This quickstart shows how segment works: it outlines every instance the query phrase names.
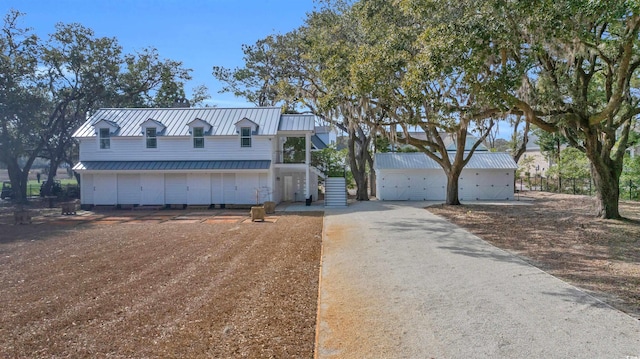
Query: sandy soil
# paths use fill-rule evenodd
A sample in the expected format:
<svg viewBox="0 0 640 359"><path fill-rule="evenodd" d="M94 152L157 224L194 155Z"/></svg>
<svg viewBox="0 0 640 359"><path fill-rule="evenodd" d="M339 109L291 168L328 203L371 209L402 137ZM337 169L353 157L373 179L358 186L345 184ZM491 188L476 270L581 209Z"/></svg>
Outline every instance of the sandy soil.
<svg viewBox="0 0 640 359"><path fill-rule="evenodd" d="M229 358L233 357L268 358L313 357L322 223L322 213L281 214L265 223L247 221L247 210L240 215L221 213L213 217L176 215L161 211L155 214L130 216L131 211L118 211L108 215L84 215L91 220L36 221L31 225L2 224L0 232L0 357L72 357L76 358L131 357Z"/></svg>
<svg viewBox="0 0 640 359"><path fill-rule="evenodd" d="M602 220L594 216L595 203L592 197L534 192L526 192L520 199L533 201L531 206L489 205L442 206L428 208L431 212L444 217L500 248L516 253L532 264L585 290L635 317L640 319L640 202L620 202L621 214L629 219L624 221Z"/></svg>

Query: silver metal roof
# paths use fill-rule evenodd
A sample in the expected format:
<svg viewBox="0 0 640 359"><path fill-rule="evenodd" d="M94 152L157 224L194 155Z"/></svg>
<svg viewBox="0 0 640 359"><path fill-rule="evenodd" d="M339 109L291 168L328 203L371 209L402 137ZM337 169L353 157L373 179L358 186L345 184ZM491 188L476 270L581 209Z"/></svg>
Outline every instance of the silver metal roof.
<svg viewBox="0 0 640 359"><path fill-rule="evenodd" d="M199 170L267 170L270 166L270 160L220 160L218 161L86 161L80 162L72 168L76 171L147 171L180 170L188 170L190 171Z"/></svg>
<svg viewBox="0 0 640 359"><path fill-rule="evenodd" d="M311 137L311 141L313 145L317 149L319 150L324 149L328 147L326 143L319 137L316 135L312 135Z"/></svg>
<svg viewBox="0 0 640 359"><path fill-rule="evenodd" d="M278 131L315 131L315 116L308 114L282 114L280 122L278 129Z"/></svg>
<svg viewBox="0 0 640 359"><path fill-rule="evenodd" d="M374 169L441 169L442 167L435 161L423 153L379 153L375 154L374 165ZM506 153L482 152L474 152L470 160L465 169L516 169L517 165L511 156ZM454 153L449 153L449 156L453 162Z"/></svg>
<svg viewBox="0 0 640 359"><path fill-rule="evenodd" d="M107 108L98 110L74 133L73 137L92 137L96 136L93 125L102 119L115 123L119 128L113 135L118 136L143 136L140 125L150 119L159 122L167 128L161 135L168 136L189 136L189 127L186 125L197 118L209 123L212 127L210 134L215 136L236 135L235 123L246 118L258 124L258 135L273 135L277 133L281 118L281 109L277 107L258 107L254 108ZM311 116L312 124L315 117Z"/></svg>

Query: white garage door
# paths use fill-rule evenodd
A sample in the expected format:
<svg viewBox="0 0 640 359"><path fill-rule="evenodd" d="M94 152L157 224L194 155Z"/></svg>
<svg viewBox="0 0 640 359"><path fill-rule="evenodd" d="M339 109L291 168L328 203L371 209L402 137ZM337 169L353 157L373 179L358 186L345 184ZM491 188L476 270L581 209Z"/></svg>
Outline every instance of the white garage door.
<svg viewBox="0 0 640 359"><path fill-rule="evenodd" d="M463 170L459 183L459 194L460 200L472 201L475 200L504 200L513 199L513 172L509 170Z"/></svg>
<svg viewBox="0 0 640 359"><path fill-rule="evenodd" d="M222 186L223 188L223 202L221 203L228 204L236 204L236 188L237 190L236 183L235 178L236 178L235 174L231 173L225 173L222 178L223 182Z"/></svg>
<svg viewBox="0 0 640 359"><path fill-rule="evenodd" d="M93 174L81 174L81 204L87 204L94 205L94 191Z"/></svg>
<svg viewBox="0 0 640 359"><path fill-rule="evenodd" d="M100 174L98 175L94 175L93 182L94 191L93 196L95 206L96 205L115 205L117 200L117 178L115 174Z"/></svg>
<svg viewBox="0 0 640 359"><path fill-rule="evenodd" d="M383 200L410 200L409 188L410 184L410 179L407 175L399 173L393 173L387 172L380 178L377 179L381 181L380 192L380 198Z"/></svg>
<svg viewBox="0 0 640 359"><path fill-rule="evenodd" d="M447 182L446 175L440 170L429 170L424 173L425 180L426 196L426 200L439 200L445 200L446 196L446 188Z"/></svg>
<svg viewBox="0 0 640 359"><path fill-rule="evenodd" d="M117 196L118 204L139 204L141 199L140 176L139 174L118 174L117 179Z"/></svg>
<svg viewBox="0 0 640 359"><path fill-rule="evenodd" d="M207 205L211 203L211 178L210 174L193 174L189 173L187 179L187 204L198 205Z"/></svg>
<svg viewBox="0 0 640 359"><path fill-rule="evenodd" d="M237 188L236 195L236 203L241 204L254 204L259 203L260 200L259 195L260 183L258 174L241 174L237 174L235 179Z"/></svg>
<svg viewBox="0 0 640 359"><path fill-rule="evenodd" d="M166 204L187 204L187 174L165 174L165 200Z"/></svg>
<svg viewBox="0 0 640 359"><path fill-rule="evenodd" d="M422 171L408 171L403 173L393 172L380 172L377 179L379 181L378 192L378 197L383 200L411 200L415 201L430 200L444 200L446 191L446 178L443 173L437 171L426 170Z"/></svg>
<svg viewBox="0 0 640 359"><path fill-rule="evenodd" d="M140 180L141 190L141 204L146 205L160 205L164 204L164 196L165 192L164 179L164 174L141 174Z"/></svg>
<svg viewBox="0 0 640 359"><path fill-rule="evenodd" d="M211 175L211 204L219 204L223 203L223 189L222 174L216 173Z"/></svg>

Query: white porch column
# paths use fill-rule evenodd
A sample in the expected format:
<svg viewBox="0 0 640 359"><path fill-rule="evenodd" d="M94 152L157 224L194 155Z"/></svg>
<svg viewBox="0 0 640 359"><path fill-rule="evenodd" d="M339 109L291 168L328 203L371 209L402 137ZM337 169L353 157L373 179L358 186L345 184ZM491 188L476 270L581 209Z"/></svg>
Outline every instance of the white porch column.
<svg viewBox="0 0 640 359"><path fill-rule="evenodd" d="M305 173L306 177L305 184L305 200L309 197L310 193L310 173L311 151L311 134L306 132L305 137L305 159L306 169Z"/></svg>

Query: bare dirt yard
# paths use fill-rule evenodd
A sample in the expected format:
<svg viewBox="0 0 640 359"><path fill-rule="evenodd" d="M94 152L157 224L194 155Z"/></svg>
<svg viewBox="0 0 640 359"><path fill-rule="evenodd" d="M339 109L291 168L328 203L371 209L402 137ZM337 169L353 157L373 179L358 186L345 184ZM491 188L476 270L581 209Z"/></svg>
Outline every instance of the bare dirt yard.
<svg viewBox="0 0 640 359"><path fill-rule="evenodd" d="M500 248L517 254L530 263L589 292L613 306L635 317L640 319L640 202L620 202L621 213L627 220L603 220L595 217L595 201L592 197L535 192L526 192L519 197L524 201L532 201L530 206L493 205L436 206L427 208L431 212L444 217Z"/></svg>
<svg viewBox="0 0 640 359"><path fill-rule="evenodd" d="M188 213L184 211L159 211L144 214L131 211L113 211L108 214L87 212L65 217L35 217L32 225L13 225L5 212L0 221L0 358L40 357L102 358L106 357L207 358L313 358L322 224L322 213L279 213L264 223L248 221L248 212Z"/></svg>

